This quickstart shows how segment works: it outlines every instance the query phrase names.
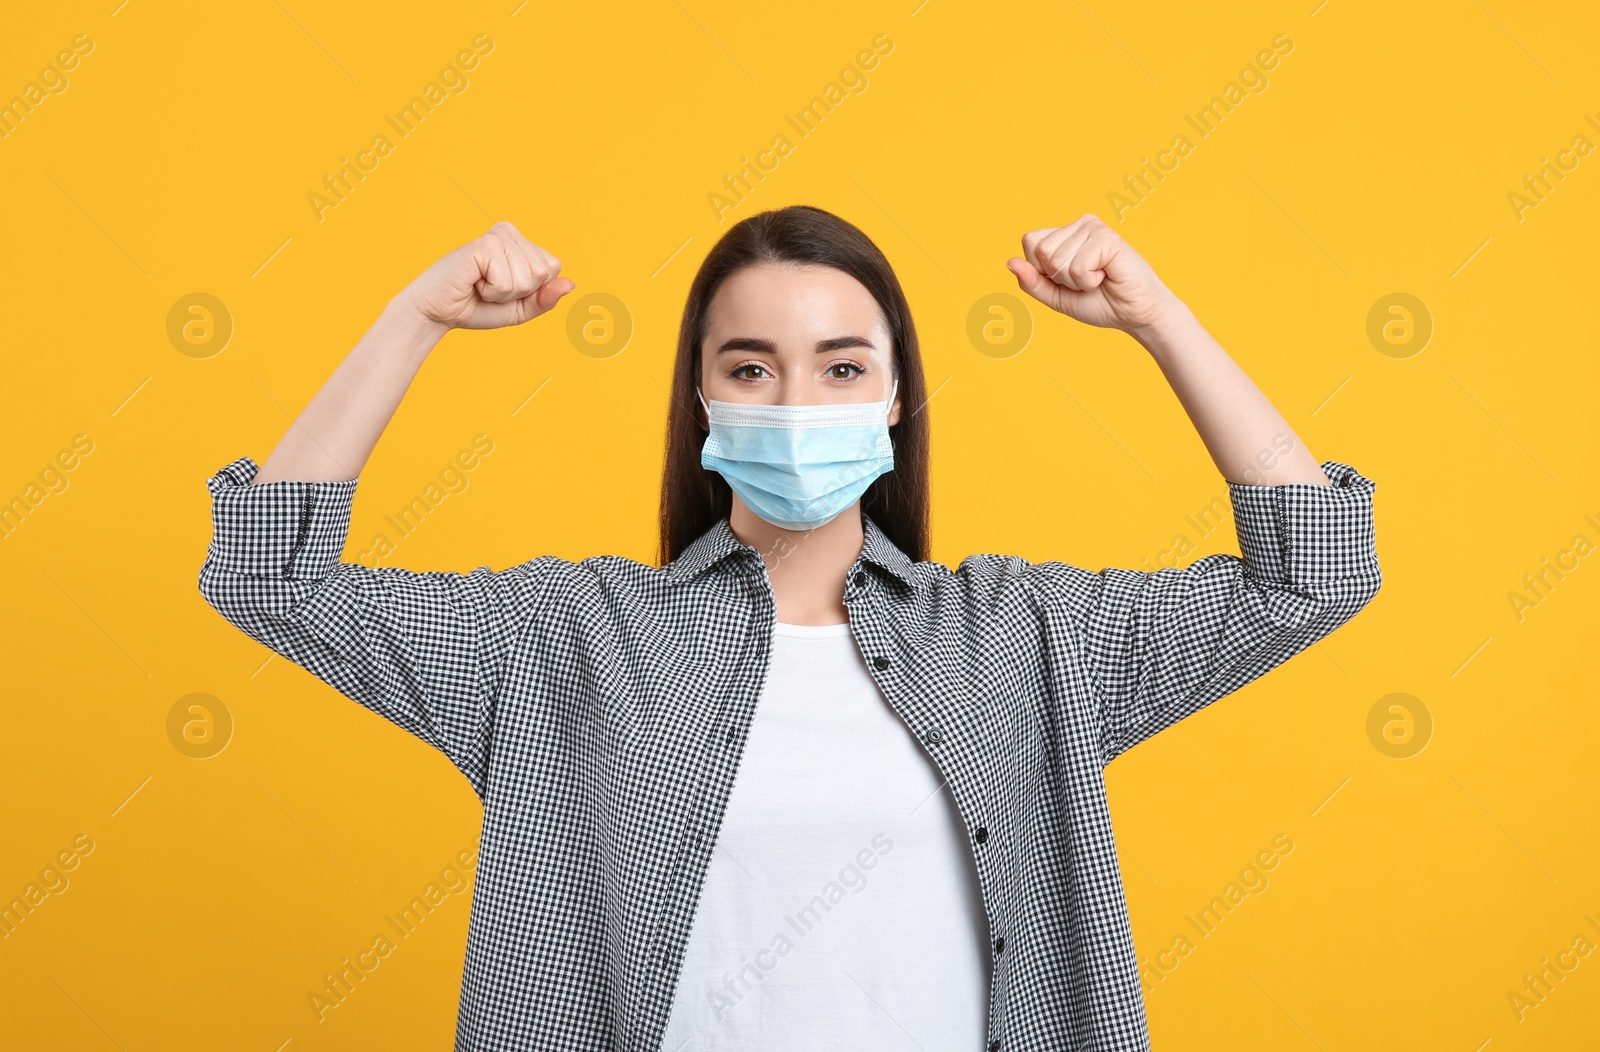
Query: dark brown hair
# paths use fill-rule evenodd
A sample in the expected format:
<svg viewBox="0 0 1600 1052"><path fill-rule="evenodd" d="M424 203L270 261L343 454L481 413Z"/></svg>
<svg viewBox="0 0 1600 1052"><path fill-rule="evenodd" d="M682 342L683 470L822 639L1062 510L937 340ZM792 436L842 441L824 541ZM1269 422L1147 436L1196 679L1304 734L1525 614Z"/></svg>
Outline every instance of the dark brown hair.
<svg viewBox="0 0 1600 1052"><path fill-rule="evenodd" d="M721 283L744 267L772 263L827 265L853 276L873 295L886 319L893 345L892 364L902 406L899 422L888 429L894 448L894 469L875 479L862 497L861 508L913 562L929 559L929 427L925 409L926 391L918 341L905 295L885 256L860 229L826 211L808 206L796 205L751 216L734 225L709 251L690 288L681 322L671 391L660 507L660 564L671 562L696 538L732 511L732 492L722 476L701 466L701 449L707 436L700 423L697 393L709 306Z"/></svg>

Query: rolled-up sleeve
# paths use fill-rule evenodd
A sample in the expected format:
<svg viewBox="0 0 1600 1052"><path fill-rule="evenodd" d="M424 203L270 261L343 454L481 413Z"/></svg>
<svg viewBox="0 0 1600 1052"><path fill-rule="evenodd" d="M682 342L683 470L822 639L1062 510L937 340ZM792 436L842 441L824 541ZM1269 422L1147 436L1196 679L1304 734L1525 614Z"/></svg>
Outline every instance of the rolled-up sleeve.
<svg viewBox="0 0 1600 1052"><path fill-rule="evenodd" d="M498 572L482 566L469 572L422 572L339 561L347 538L356 479L332 482L280 481L251 486L259 466L245 456L222 468L206 482L212 498L213 537L199 575L199 589L206 602L238 629L366 707L444 752L483 798L487 790L488 751L496 702L521 629L536 601L544 560L538 559Z"/></svg>
<svg viewBox="0 0 1600 1052"><path fill-rule="evenodd" d="M1374 483L1348 464L1329 460L1320 465L1331 486L1302 483L1262 486L1228 483L1241 555L1217 554L1199 558L1187 567L1142 571L1106 567L1096 574L1060 563L1040 564L1044 602L1063 605L1075 626L1077 657L1094 694L1104 762L1268 672L1349 620L1375 596L1382 582L1376 550L1373 514Z"/></svg>

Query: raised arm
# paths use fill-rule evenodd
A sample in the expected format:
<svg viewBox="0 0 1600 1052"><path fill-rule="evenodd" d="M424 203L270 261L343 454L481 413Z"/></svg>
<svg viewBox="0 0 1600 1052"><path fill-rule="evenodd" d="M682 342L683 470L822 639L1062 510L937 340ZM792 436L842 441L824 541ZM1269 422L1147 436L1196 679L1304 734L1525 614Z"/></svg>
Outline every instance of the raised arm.
<svg viewBox="0 0 1600 1052"><path fill-rule="evenodd" d="M537 602L546 556L499 572L482 566L469 573L422 572L339 561L347 539L352 500L360 472L425 356L450 328L490 328L524 322L550 309L574 284L556 276L560 262L522 237L511 224L499 223L483 236L445 256L395 297L289 429L263 467L243 456L222 468L207 483L212 496L213 537L198 579L204 599L235 627L446 754L483 797L487 790L487 761L496 701L522 625Z"/></svg>
<svg viewBox="0 0 1600 1052"><path fill-rule="evenodd" d="M1152 355L1186 410L1228 486L1241 554L1203 556L1187 567L1147 571L1107 568L1095 574L1061 562L1040 563L1029 576L1042 607L1063 614L1076 626L1076 652L1099 705L1104 761L1259 677L1343 624L1373 599L1382 582L1376 554L1372 502L1375 483L1347 464L1330 460L1319 465L1276 409L1136 252L1096 217L1089 214L1064 227L1034 230L1023 237L1024 256L1007 261L1021 288L1051 308L1085 323L1127 331Z"/></svg>
<svg viewBox="0 0 1600 1052"><path fill-rule="evenodd" d="M527 239L511 223L499 222L482 236L441 258L390 301L370 330L360 340L287 431L254 478L255 485L284 480L310 482L356 480L426 356L450 328L488 329L520 324L549 310L575 283L558 275L561 265L555 257Z"/></svg>
<svg viewBox="0 0 1600 1052"><path fill-rule="evenodd" d="M1138 254L1123 239L1093 215L1085 215L1067 226L1034 230L1023 237L1024 257L1007 261L1023 290L1053 309L1087 324L1119 329L1134 337L1154 358L1185 409L1223 477L1229 482L1269 486L1287 483L1331 484L1329 479L1275 407Z"/></svg>

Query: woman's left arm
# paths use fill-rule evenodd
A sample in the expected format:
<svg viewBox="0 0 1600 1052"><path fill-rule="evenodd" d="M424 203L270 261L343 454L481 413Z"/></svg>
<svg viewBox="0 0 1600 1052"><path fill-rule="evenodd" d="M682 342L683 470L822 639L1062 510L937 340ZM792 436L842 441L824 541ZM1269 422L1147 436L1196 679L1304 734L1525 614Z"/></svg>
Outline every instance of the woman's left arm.
<svg viewBox="0 0 1600 1052"><path fill-rule="evenodd" d="M1349 465L1330 460L1319 466L1273 406L1136 253L1094 216L1084 216L1069 226L1035 231L1023 237L1024 256L1008 263L1022 288L1048 306L1087 324L1124 329L1151 353L1176 392L1228 484L1241 555L1206 555L1186 567L1144 571L1108 567L1095 574L1060 561L1034 565L1025 578L1043 609L1062 613L1075 627L1073 650L1094 692L1103 762L1259 677L1344 624L1371 600L1383 582L1374 544L1372 496L1375 485Z"/></svg>
<svg viewBox="0 0 1600 1052"><path fill-rule="evenodd" d="M1288 483L1331 484L1328 478L1285 419L1188 309L1158 278L1151 267L1121 237L1093 215L1085 215L1067 226L1034 230L1023 237L1024 256L1007 262L1023 290L1054 310L1088 324L1119 329L1134 337L1156 361L1190 418L1223 477L1230 482L1270 486Z"/></svg>

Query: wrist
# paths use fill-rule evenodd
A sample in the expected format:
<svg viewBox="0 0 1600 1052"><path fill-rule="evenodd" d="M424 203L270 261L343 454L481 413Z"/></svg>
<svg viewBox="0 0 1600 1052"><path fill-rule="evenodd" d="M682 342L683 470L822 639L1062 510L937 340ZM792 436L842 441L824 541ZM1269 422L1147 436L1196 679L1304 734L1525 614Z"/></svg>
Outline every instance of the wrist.
<svg viewBox="0 0 1600 1052"><path fill-rule="evenodd" d="M1199 323L1186 304L1174 296L1170 296L1145 324L1132 327L1126 330L1152 356L1158 357L1184 338Z"/></svg>
<svg viewBox="0 0 1600 1052"><path fill-rule="evenodd" d="M410 357L424 358L452 327L426 315L406 293L402 292L386 305L381 319L394 333L402 353Z"/></svg>

